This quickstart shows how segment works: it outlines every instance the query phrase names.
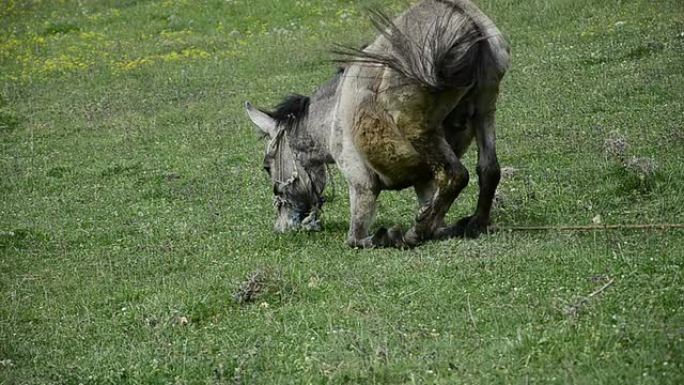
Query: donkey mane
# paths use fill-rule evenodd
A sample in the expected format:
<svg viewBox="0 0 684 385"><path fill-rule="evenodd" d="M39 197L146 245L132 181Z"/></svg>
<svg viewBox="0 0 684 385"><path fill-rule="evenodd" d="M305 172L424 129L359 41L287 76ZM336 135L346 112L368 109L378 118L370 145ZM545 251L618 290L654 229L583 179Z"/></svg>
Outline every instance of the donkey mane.
<svg viewBox="0 0 684 385"><path fill-rule="evenodd" d="M307 115L310 102L310 97L298 94L292 94L286 97L285 97L283 101L274 108L276 109L268 114L276 120L279 126L290 125L294 125Z"/></svg>

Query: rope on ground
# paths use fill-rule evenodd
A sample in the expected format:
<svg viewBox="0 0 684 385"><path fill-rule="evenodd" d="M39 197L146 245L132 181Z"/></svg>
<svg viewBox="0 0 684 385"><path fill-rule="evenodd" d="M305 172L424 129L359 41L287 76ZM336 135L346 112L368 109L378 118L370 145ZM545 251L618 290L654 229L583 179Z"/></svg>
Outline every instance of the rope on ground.
<svg viewBox="0 0 684 385"><path fill-rule="evenodd" d="M576 231L583 232L606 230L658 230L665 231L673 229L684 229L684 224L678 223L664 223L662 224L607 224L603 225L599 224L593 225L556 225L534 226L501 226L494 229L497 231L520 232L530 231Z"/></svg>

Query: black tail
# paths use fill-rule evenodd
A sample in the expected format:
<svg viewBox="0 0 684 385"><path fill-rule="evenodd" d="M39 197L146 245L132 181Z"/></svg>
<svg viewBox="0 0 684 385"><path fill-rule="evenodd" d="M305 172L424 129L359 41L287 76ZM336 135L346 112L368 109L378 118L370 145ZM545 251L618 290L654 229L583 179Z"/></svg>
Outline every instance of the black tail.
<svg viewBox="0 0 684 385"><path fill-rule="evenodd" d="M342 56L344 61L360 63L380 64L391 68L407 79L423 86L432 91L440 91L445 89L472 85L476 79L480 45L485 38L479 28L461 8L454 4L450 4L445 13L431 17L427 24L424 20L411 20L411 15L407 14L400 27L385 14L378 10L370 10L371 21L377 30L388 40L390 48L381 52L371 49L358 49L342 46L334 52Z"/></svg>

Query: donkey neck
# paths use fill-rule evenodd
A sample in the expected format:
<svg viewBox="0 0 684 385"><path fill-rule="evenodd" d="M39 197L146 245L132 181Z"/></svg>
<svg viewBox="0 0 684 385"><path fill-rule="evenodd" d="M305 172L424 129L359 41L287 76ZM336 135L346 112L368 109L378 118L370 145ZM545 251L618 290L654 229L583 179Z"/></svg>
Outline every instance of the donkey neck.
<svg viewBox="0 0 684 385"><path fill-rule="evenodd" d="M316 119L311 119L311 116L308 116L303 119L295 126L290 128L287 132L287 140L288 144L300 161L305 161L308 163L326 163L326 159L328 155L327 147L325 145L327 138L325 130L319 129L316 123ZM312 103L310 113L315 110L315 104Z"/></svg>

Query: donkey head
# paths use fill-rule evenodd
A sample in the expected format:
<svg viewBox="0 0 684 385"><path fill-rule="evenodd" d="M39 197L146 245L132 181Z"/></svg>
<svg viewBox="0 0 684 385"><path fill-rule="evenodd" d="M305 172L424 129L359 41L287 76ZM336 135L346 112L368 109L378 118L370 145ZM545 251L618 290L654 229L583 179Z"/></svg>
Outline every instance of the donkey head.
<svg viewBox="0 0 684 385"><path fill-rule="evenodd" d="M271 112L266 112L253 107L248 101L245 106L249 117L256 126L257 134L266 139L266 149L262 167L270 176L273 188L274 202L277 212L274 228L277 232L299 229L316 231L322 229L319 216L324 200L322 193L326 183L326 174L325 163L314 154L314 144L307 132L307 121L309 98L301 95L292 95L286 99Z"/></svg>

